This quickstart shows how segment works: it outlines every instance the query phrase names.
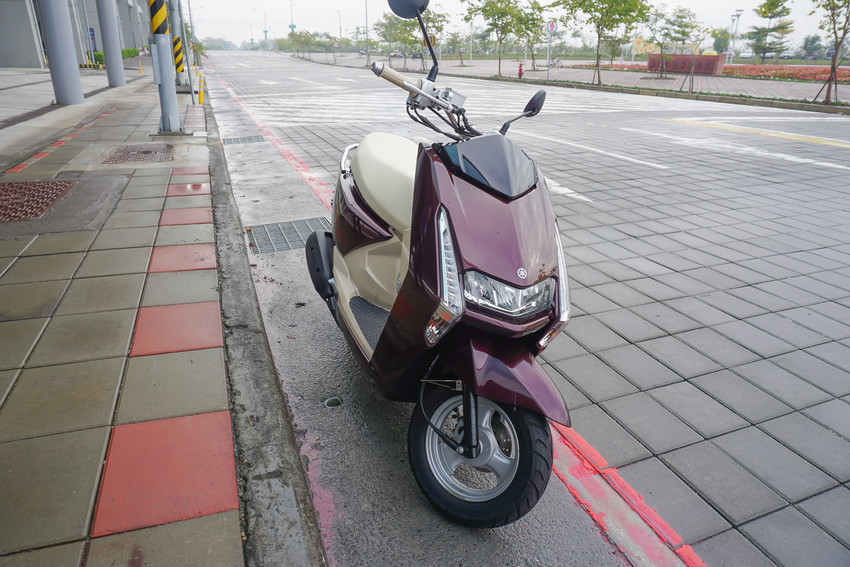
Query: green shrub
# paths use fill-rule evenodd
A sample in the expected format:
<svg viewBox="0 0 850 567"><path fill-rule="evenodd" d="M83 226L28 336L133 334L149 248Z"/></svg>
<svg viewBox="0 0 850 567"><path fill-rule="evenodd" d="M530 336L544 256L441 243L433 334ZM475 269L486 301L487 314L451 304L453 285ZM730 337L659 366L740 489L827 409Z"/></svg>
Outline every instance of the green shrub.
<svg viewBox="0 0 850 567"><path fill-rule="evenodd" d="M104 55L102 51L95 51L94 53L93 51L94 59L94 63L97 64L105 64Z"/></svg>

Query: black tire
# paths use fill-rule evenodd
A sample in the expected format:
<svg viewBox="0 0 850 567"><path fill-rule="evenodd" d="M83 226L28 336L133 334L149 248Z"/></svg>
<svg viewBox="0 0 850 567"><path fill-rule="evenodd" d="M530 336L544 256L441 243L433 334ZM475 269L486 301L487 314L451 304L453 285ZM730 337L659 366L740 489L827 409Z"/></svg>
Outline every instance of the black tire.
<svg viewBox="0 0 850 567"><path fill-rule="evenodd" d="M418 403L414 410L408 432L408 452L413 473L421 489L433 506L452 521L471 527L492 528L510 524L528 513L543 495L551 474L553 453L550 429L545 417L526 409L493 402L479 396L479 423L489 418L489 425L479 425L479 433L482 447L491 447L490 453L483 452L494 456L487 462L497 464L496 470L507 469L501 473L489 469L487 464L476 466L451 451L429 426ZM459 392L437 387L424 398L424 405L428 418L459 441L462 436L462 420L457 419L462 412L462 399ZM458 480L462 476L470 477L474 487L468 488L466 480ZM448 478L447 473L458 460L462 461ZM454 408L458 407L447 415L448 408ZM479 489L479 480L486 484ZM445 458L454 460L446 464ZM496 485L488 488L487 482Z"/></svg>

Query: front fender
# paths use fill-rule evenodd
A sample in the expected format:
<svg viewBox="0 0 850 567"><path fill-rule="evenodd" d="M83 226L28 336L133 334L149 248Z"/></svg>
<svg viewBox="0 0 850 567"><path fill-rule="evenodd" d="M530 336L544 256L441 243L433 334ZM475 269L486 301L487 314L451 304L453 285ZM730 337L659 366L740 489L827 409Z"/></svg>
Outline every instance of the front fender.
<svg viewBox="0 0 850 567"><path fill-rule="evenodd" d="M523 407L541 414L551 420L570 427L569 413L560 392L523 342L513 339L489 335L480 331L459 328L444 339L450 344L444 345L442 360L447 370L470 387L476 394L497 402Z"/></svg>

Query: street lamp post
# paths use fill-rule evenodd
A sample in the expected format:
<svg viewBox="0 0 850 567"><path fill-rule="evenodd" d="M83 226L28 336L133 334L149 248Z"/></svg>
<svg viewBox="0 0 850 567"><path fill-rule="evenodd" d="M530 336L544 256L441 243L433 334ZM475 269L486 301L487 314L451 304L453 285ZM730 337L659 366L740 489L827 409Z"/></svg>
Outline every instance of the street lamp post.
<svg viewBox="0 0 850 567"><path fill-rule="evenodd" d="M370 67L371 66L369 46L369 39L368 16L368 0L365 0L365 14L366 18L365 25L365 48L367 60L366 65Z"/></svg>
<svg viewBox="0 0 850 567"><path fill-rule="evenodd" d="M735 38L737 34L738 26L740 18L744 11L745 10L739 9L735 11L735 13L731 15L732 23L730 27L730 46L729 63L731 63L734 56L734 52Z"/></svg>
<svg viewBox="0 0 850 567"><path fill-rule="evenodd" d="M341 42L342 36L342 19L340 10L337 10L339 17L339 38Z"/></svg>

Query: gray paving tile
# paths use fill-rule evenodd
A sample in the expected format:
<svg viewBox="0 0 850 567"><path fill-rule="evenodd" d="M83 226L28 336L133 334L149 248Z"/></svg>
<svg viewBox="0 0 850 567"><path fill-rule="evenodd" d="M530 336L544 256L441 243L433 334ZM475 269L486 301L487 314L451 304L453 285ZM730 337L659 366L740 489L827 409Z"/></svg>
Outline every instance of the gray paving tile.
<svg viewBox="0 0 850 567"><path fill-rule="evenodd" d="M145 247L141 248L132 248L113 250L98 250L89 252L86 257L76 275L77 278L127 274L147 272L150 257L152 248Z"/></svg>
<svg viewBox="0 0 850 567"><path fill-rule="evenodd" d="M218 565L243 566L242 543L238 511L231 511L100 538L92 540L86 563L87 567L104 567L122 564L179 565Z"/></svg>
<svg viewBox="0 0 850 567"><path fill-rule="evenodd" d="M700 295L699 299L711 305L724 312L737 318L747 318L765 313L765 309L741 299L725 291L719 291L711 293Z"/></svg>
<svg viewBox="0 0 850 567"><path fill-rule="evenodd" d="M630 307L650 303L654 300L637 291L627 284L618 282L611 283L594 286L593 290L621 307Z"/></svg>
<svg viewBox="0 0 850 567"><path fill-rule="evenodd" d="M838 567L850 564L850 551L797 510L792 507L788 507L744 525L740 528L774 559L779 565L810 565L815 557L818 567Z"/></svg>
<svg viewBox="0 0 850 567"><path fill-rule="evenodd" d="M618 309L618 305L589 288L572 288L570 295L571 302L574 308L576 307L586 313L594 314L610 310Z"/></svg>
<svg viewBox="0 0 850 567"><path fill-rule="evenodd" d="M54 280L68 280L73 276L83 258L84 253L71 253L67 254L58 254L27 257L19 257L0 278L0 285L8 284L49 281Z"/></svg>
<svg viewBox="0 0 850 567"><path fill-rule="evenodd" d="M618 467L650 457L651 453L644 447L630 434L594 404L577 409L571 413L573 428L592 446L597 450L607 462L609 466Z"/></svg>
<svg viewBox="0 0 850 567"><path fill-rule="evenodd" d="M84 540L71 543L18 553L0 557L0 567L39 567L43 566L68 567L76 567L81 564L85 545Z"/></svg>
<svg viewBox="0 0 850 567"><path fill-rule="evenodd" d="M701 441L702 437L668 411L645 393L640 392L604 402L600 404L611 415L640 441L655 454L662 453L694 443Z"/></svg>
<svg viewBox="0 0 850 567"><path fill-rule="evenodd" d="M583 265L579 264L569 269L568 275L571 281L575 281L585 286L591 286L605 283L609 283L615 280L588 265Z"/></svg>
<svg viewBox="0 0 850 567"><path fill-rule="evenodd" d="M691 547L706 565L714 567L775 567L775 563L769 559L755 546L737 531L732 529L695 544Z"/></svg>
<svg viewBox="0 0 850 567"><path fill-rule="evenodd" d="M66 315L138 308L141 294L145 279L145 274L129 274L125 275L90 278L81 278L73 280L56 311L56 315Z"/></svg>
<svg viewBox="0 0 850 567"><path fill-rule="evenodd" d="M841 369L845 370L850 369L850 347L837 342L831 342L804 349L809 353Z"/></svg>
<svg viewBox="0 0 850 567"><path fill-rule="evenodd" d="M713 330L727 337L733 341L764 358L768 358L795 350L792 345L750 324L748 321L735 321L714 326Z"/></svg>
<svg viewBox="0 0 850 567"><path fill-rule="evenodd" d="M88 534L88 524L94 501L101 464L104 457L110 429L104 427L0 444L0 462L4 463L0 483L0 517L4 517L4 527L0 532L0 550L3 554L85 538Z"/></svg>
<svg viewBox="0 0 850 567"><path fill-rule="evenodd" d="M804 351L796 351L772 358L773 362L792 373L837 397L850 393L850 374Z"/></svg>
<svg viewBox="0 0 850 567"><path fill-rule="evenodd" d="M91 247L91 250L100 250L126 248L148 247L153 246L155 237L157 234L157 227L152 226L150 227L145 227L101 230Z"/></svg>
<svg viewBox="0 0 850 567"><path fill-rule="evenodd" d="M597 314L595 318L629 341L636 342L664 336L665 332L634 313L626 309L619 309Z"/></svg>
<svg viewBox="0 0 850 567"><path fill-rule="evenodd" d="M652 458L619 469L619 473L624 480L641 495L645 503L659 514L664 520L682 539L685 544L690 544L713 536L731 527L729 523L658 459Z"/></svg>
<svg viewBox="0 0 850 567"><path fill-rule="evenodd" d="M139 212L118 212L111 214L103 228L110 229L145 227L154 227L158 226L161 214L159 211L143 211Z"/></svg>
<svg viewBox="0 0 850 567"><path fill-rule="evenodd" d="M655 277L654 279L683 293L689 295L696 295L713 292L715 288L701 281L683 273L675 272L676 273L665 274Z"/></svg>
<svg viewBox="0 0 850 567"><path fill-rule="evenodd" d="M794 413L761 424L760 427L772 436L805 457L810 461L840 481L845 482L850 479L850 443L822 425L799 413Z"/></svg>
<svg viewBox="0 0 850 567"><path fill-rule="evenodd" d="M797 505L801 510L835 538L844 543L844 545L850 547L850 515L848 511L850 507L850 490L846 486L837 488L807 500Z"/></svg>
<svg viewBox="0 0 850 567"><path fill-rule="evenodd" d="M749 424L730 410L688 382L680 382L652 390L648 393L673 413L705 437L711 437L744 427Z"/></svg>
<svg viewBox="0 0 850 567"><path fill-rule="evenodd" d="M631 308L632 311L668 333L673 334L698 328L703 325L683 315L677 311L661 303L654 303Z"/></svg>
<svg viewBox="0 0 850 567"><path fill-rule="evenodd" d="M599 352L597 355L608 364L641 390L645 390L663 385L674 383L683 380L680 376L634 345L627 345L622 347Z"/></svg>
<svg viewBox="0 0 850 567"><path fill-rule="evenodd" d="M663 337L637 343L640 348L685 378L689 378L721 369L721 366L674 337Z"/></svg>
<svg viewBox="0 0 850 567"><path fill-rule="evenodd" d="M0 237L0 257L14 257L20 254L36 238L35 234L31 236L4 236Z"/></svg>
<svg viewBox="0 0 850 567"><path fill-rule="evenodd" d="M832 487L836 485L836 481L786 447L755 427L749 427L715 438L714 443L766 484L790 501L795 502Z"/></svg>
<svg viewBox="0 0 850 567"><path fill-rule="evenodd" d="M792 345L798 348L804 348L823 343L829 340L824 336L814 332L799 324L776 313L769 313L767 314L747 319L747 322L758 327L764 331L774 335Z"/></svg>
<svg viewBox="0 0 850 567"><path fill-rule="evenodd" d="M777 311L794 308L796 304L759 289L751 286L747 286L728 290L728 293L745 301L758 306L768 311Z"/></svg>
<svg viewBox="0 0 850 567"><path fill-rule="evenodd" d="M216 269L174 272L156 273L148 275L141 304L143 307L212 301L219 301L217 273Z"/></svg>
<svg viewBox="0 0 850 567"><path fill-rule="evenodd" d="M840 400L835 399L803 410L805 414L821 424L847 439L850 440L850 405Z"/></svg>
<svg viewBox="0 0 850 567"><path fill-rule="evenodd" d="M628 285L633 288L656 301L664 301L685 295L684 293L659 281L651 278L642 278L628 281Z"/></svg>
<svg viewBox="0 0 850 567"><path fill-rule="evenodd" d="M193 225L184 225L166 226L160 227L156 237L155 246L162 246L207 243L215 243L214 233L212 224L195 224Z"/></svg>
<svg viewBox="0 0 850 567"><path fill-rule="evenodd" d="M797 410L833 398L829 394L806 381L788 372L770 361L761 361L734 368L735 372Z"/></svg>
<svg viewBox="0 0 850 567"><path fill-rule="evenodd" d="M88 362L24 370L18 378L14 389L0 411L0 442L15 440L110 425L124 363L123 357Z"/></svg>
<svg viewBox="0 0 850 567"><path fill-rule="evenodd" d="M674 336L726 368L760 360L760 356L742 347L720 334L708 328L704 328L678 334Z"/></svg>
<svg viewBox="0 0 850 567"><path fill-rule="evenodd" d="M701 301L695 297L685 297L663 302L664 304L676 310L690 318L706 326L711 326L735 320L732 316Z"/></svg>
<svg viewBox="0 0 850 567"><path fill-rule="evenodd" d="M825 298L815 294L811 293L782 281L772 281L756 285L757 288L785 299L793 303L798 306L802 307L822 302Z"/></svg>
<svg viewBox="0 0 850 567"><path fill-rule="evenodd" d="M0 321L7 321L47 317L51 315L68 285L69 280L57 280L55 281L26 283L20 284L12 284L0 286Z"/></svg>
<svg viewBox="0 0 850 567"><path fill-rule="evenodd" d="M13 369L22 367L25 360L49 319L44 318L4 322L0 322L0 343L3 347L0 351L0 369Z"/></svg>
<svg viewBox="0 0 850 567"><path fill-rule="evenodd" d="M194 351L130 358L128 365L117 416L117 423L128 423L204 413L228 409L227 388L225 377L223 349L207 349Z"/></svg>
<svg viewBox="0 0 850 567"><path fill-rule="evenodd" d="M552 365L593 401L597 402L637 391L635 387L594 355L588 354L560 361L553 362Z"/></svg>
<svg viewBox="0 0 850 567"><path fill-rule="evenodd" d="M589 315L572 318L565 329L565 332L590 352L595 352L628 344L627 341L612 331L593 317Z"/></svg>
<svg viewBox="0 0 850 567"><path fill-rule="evenodd" d="M821 313L819 308L825 304L812 305L809 309L802 308L794 309L781 312L780 314L814 331L834 340L842 340L850 337L850 327L836 319L829 312L825 313Z"/></svg>
<svg viewBox="0 0 850 567"><path fill-rule="evenodd" d="M21 255L26 256L57 254L61 254L73 252L83 252L87 250L98 232L94 231L84 231L82 232L67 232L48 234L41 234L36 239Z"/></svg>
<svg viewBox="0 0 850 567"><path fill-rule="evenodd" d="M550 365L546 364L543 368L552 380L562 397L569 411L591 404L591 401L565 378L559 371Z"/></svg>
<svg viewBox="0 0 850 567"><path fill-rule="evenodd" d="M728 370L718 372L696 378L690 381L695 385L751 422L755 423L791 412L792 408L752 384L746 380Z"/></svg>
<svg viewBox="0 0 850 567"><path fill-rule="evenodd" d="M135 199L158 198L164 198L167 191L167 186L166 182L156 182L158 183L132 185L126 188L122 195L122 199Z"/></svg>
<svg viewBox="0 0 850 567"><path fill-rule="evenodd" d="M589 353L585 349L569 336L562 332L554 339L550 343L541 355L544 360L552 362Z"/></svg>
<svg viewBox="0 0 850 567"><path fill-rule="evenodd" d="M116 357L127 355L136 314L136 310L123 310L56 317L51 319L26 363L27 367L33 367Z"/></svg>
<svg viewBox="0 0 850 567"><path fill-rule="evenodd" d="M848 291L843 288L834 286L819 279L809 276L798 276L783 281L808 293L814 294L828 300L840 299L848 296Z"/></svg>
<svg viewBox="0 0 850 567"><path fill-rule="evenodd" d="M211 206L211 200L210 195L194 195L192 196L166 197L164 208L165 210L174 209L206 207Z"/></svg>
<svg viewBox="0 0 850 567"><path fill-rule="evenodd" d="M703 442L662 455L661 459L691 486L695 488L698 494L710 503L735 526L786 505L785 500L739 465L710 442Z"/></svg>

